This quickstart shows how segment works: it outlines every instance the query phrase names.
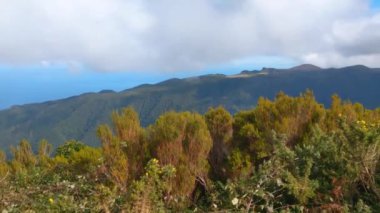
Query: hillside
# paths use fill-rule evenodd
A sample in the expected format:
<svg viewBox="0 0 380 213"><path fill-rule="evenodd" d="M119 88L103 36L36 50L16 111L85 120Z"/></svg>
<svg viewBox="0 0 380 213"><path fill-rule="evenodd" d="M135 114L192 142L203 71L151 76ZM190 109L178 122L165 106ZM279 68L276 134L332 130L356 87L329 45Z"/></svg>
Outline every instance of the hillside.
<svg viewBox="0 0 380 213"><path fill-rule="evenodd" d="M196 111L202 113L212 106L222 105L232 113L255 106L257 99L261 96L269 98L273 98L280 90L294 97L307 89L313 90L317 100L328 107L331 95L335 93L344 99L348 99L354 102L359 102L368 108L375 108L380 106L380 69L372 69L362 66L355 66L338 69L323 69L310 65L303 65L298 67L284 70L265 68L260 71L244 71L239 74L230 76L218 74L182 79L172 79L153 85L145 85L119 92L105 90L98 93L88 93L60 100L20 106L15 106L6 110L0 111L0 148L7 150L10 144L15 144L23 138L30 140L34 148L40 138L45 138L54 145L61 144L68 139L78 139L95 146L99 143L95 136L95 128L102 123L109 123L109 116L112 111L127 106L132 106L138 111L143 125L146 126L151 123L163 112L171 110L181 111L185 110Z"/></svg>
<svg viewBox="0 0 380 213"><path fill-rule="evenodd" d="M6 159L4 153L0 150L0 208L8 212L121 212L142 213L169 212L362 212L380 212L380 110L370 110L356 104L347 103L335 96L329 110L316 101L314 95L309 91L293 98L284 93L278 94L274 100L260 99L254 109L236 112L234 116L222 107L211 108L203 115L196 112L168 112L163 114L147 128L140 125L138 113L130 106L112 115L112 125L101 125L97 131L102 147L92 147L76 141L67 141L53 152L52 145L42 140L37 151L32 151L29 141L23 140L13 149L13 155Z"/></svg>

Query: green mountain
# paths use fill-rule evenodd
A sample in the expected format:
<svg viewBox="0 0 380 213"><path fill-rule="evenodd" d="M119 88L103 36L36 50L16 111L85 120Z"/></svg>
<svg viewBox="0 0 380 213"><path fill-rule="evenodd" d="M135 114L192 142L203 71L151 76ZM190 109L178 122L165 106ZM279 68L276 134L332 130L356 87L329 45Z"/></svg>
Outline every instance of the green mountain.
<svg viewBox="0 0 380 213"><path fill-rule="evenodd" d="M31 141L32 145L36 145L40 139L44 138L54 145L61 144L68 139L76 139L92 145L98 145L95 132L97 125L104 123L109 123L109 117L111 112L126 106L132 106L139 112L142 124L146 126L152 122L163 112L172 110L181 111L186 110L204 112L210 107L221 105L233 113L239 110L254 107L260 95L272 99L280 90L290 95L298 95L308 89L313 90L318 101L328 106L332 94L337 94L344 99L362 103L368 108L375 108L380 106L380 69L371 69L361 65L335 69L324 69L311 65L302 65L289 69L282 69L264 68L259 71L244 71L236 75L227 76L222 74L208 75L182 79L172 79L153 85L146 84L120 92L105 90L98 93L88 93L77 96L55 101L13 107L9 109L0 111L0 149L6 150L12 144L17 144L21 139L25 138Z"/></svg>

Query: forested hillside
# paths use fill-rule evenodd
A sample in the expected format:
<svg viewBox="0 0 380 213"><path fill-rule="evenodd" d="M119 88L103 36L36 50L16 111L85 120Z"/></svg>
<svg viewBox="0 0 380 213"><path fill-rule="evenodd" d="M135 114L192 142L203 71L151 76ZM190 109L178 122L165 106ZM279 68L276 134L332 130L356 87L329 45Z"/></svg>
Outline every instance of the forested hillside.
<svg viewBox="0 0 380 213"><path fill-rule="evenodd" d="M367 109L361 105L342 101L338 96L332 96L331 108L326 108L316 100L312 92L307 91L298 97L291 97L279 92L273 101L261 97L254 108L239 111L234 115L222 107L209 108L203 115L195 112L167 112L160 115L150 126L142 127L137 111L130 107L114 111L110 116L112 124L98 125L96 134L101 142L101 147L93 147L74 140L68 141L54 151L47 140L41 140L37 151L33 152L30 142L23 140L18 145L11 148L12 155L8 158L0 151L0 210L7 212L184 212L362 212L380 212L380 109Z"/></svg>
<svg viewBox="0 0 380 213"><path fill-rule="evenodd" d="M296 96L307 89L313 90L316 99L327 107L330 105L331 95L337 94L343 99L361 103L366 107L372 109L380 106L380 69L371 69L364 66L355 66L338 69L323 69L310 65L303 65L290 69L283 70L266 68L260 71L244 71L237 75L209 75L183 79L173 79L153 85L142 85L138 87L120 92L104 91L97 93L90 93L57 101L13 107L7 110L0 111L0 148L6 149L15 142L25 138L31 142L32 146L36 149L41 138L45 138L57 147L67 140L74 139L80 140L89 145L100 145L99 141L95 134L97 126L103 123L110 124L109 114L113 111L128 106L133 106L138 113L143 127L153 123L161 114L171 110L180 111L192 111L204 113L211 107L223 106L232 114L255 106L259 97L274 98L279 91L283 91L288 95Z"/></svg>

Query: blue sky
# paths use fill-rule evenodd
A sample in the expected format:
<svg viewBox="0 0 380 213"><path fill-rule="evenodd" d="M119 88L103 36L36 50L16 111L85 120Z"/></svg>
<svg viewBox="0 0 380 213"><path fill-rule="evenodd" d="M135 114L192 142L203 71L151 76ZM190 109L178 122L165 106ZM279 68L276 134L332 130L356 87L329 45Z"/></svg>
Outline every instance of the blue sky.
<svg viewBox="0 0 380 213"><path fill-rule="evenodd" d="M180 78L211 73L233 74L246 69L251 70L265 67L286 68L308 62L323 67L339 67L357 64L363 64L370 67L380 67L380 9L380 0L241 0L237 1L219 0L179 0L174 2L167 0L152 1L146 0L135 0L123 1L117 0L101 1L83 0L79 2L75 0L33 0L21 3L11 0L0 1L0 110L15 105L63 98L87 92L96 92L106 88L120 91L144 83L156 83L166 79L176 77Z"/></svg>
<svg viewBox="0 0 380 213"><path fill-rule="evenodd" d="M380 7L380 0L372 0L372 5L370 5L374 8L379 9Z"/></svg>
<svg viewBox="0 0 380 213"><path fill-rule="evenodd" d="M14 67L4 66L0 67L0 97L4 97L0 102L0 110L13 105L40 102L64 98L88 92L98 92L104 89L111 89L115 91L120 91L145 83L156 83L171 78L182 78L200 75L219 73L228 74L234 74L246 69L260 69L270 64L280 68L285 68L297 65L294 61L277 57L260 57L262 58L248 59L238 64L222 65L209 68L205 70L174 72L136 72L102 72L82 69L77 71L70 71L68 67L64 66L58 66L48 67L40 66Z"/></svg>

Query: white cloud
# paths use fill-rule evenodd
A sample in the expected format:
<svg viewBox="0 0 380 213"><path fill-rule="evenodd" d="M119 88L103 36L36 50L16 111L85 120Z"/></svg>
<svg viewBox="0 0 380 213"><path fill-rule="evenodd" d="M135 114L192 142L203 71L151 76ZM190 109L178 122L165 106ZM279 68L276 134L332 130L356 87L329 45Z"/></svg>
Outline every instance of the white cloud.
<svg viewBox="0 0 380 213"><path fill-rule="evenodd" d="M220 64L235 63L241 59L266 56L281 56L302 62L311 62L323 66L339 66L354 63L361 63L371 66L380 66L379 48L380 38L379 15L372 15L368 0L209 0L83 0L0 0L0 64L36 64L42 61L46 64L54 63L81 64L97 70L155 70L159 71L201 69Z"/></svg>
<svg viewBox="0 0 380 213"><path fill-rule="evenodd" d="M372 16L363 17L353 20L343 20L335 22L331 32L326 37L326 46L322 51L306 54L303 58L305 62L319 64L326 67L331 66L344 66L349 65L364 64L371 67L380 67L380 14L376 14Z"/></svg>
<svg viewBox="0 0 380 213"><path fill-rule="evenodd" d="M380 14L374 16L353 21L349 21L337 22L334 26L332 34L332 43L338 48L339 52L341 52L345 55L361 55L380 54Z"/></svg>

